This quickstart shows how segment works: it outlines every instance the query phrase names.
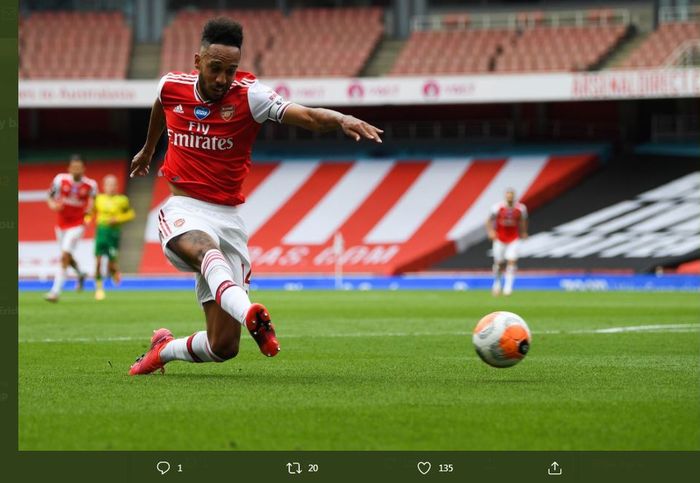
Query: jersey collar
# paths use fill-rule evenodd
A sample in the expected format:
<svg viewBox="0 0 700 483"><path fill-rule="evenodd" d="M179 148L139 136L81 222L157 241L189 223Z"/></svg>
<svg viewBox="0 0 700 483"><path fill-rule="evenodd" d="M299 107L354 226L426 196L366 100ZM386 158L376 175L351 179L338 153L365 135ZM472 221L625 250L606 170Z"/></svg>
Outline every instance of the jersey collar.
<svg viewBox="0 0 700 483"><path fill-rule="evenodd" d="M194 93L195 99L199 102L201 102L206 104L210 104L214 101L208 101L203 99L199 93L198 90L199 76L193 86L194 88Z"/></svg>

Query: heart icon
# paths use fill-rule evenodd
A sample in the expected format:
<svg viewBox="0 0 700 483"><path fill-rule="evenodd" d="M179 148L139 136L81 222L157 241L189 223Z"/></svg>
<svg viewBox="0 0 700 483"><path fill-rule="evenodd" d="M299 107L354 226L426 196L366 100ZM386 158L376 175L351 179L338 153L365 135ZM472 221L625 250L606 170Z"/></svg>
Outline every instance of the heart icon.
<svg viewBox="0 0 700 483"><path fill-rule="evenodd" d="M418 470L422 475L426 475L431 469L431 463L429 462L419 462L417 465Z"/></svg>

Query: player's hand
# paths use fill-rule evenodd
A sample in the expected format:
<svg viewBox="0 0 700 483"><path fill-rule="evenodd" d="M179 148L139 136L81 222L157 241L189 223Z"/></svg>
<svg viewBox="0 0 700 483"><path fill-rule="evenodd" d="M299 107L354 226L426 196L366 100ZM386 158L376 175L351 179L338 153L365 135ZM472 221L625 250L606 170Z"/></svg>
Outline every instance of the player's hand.
<svg viewBox="0 0 700 483"><path fill-rule="evenodd" d="M348 136L358 141L363 138L372 140L378 143L382 143L380 136L384 131L366 122L349 115L344 115L340 122L340 125L344 133Z"/></svg>
<svg viewBox="0 0 700 483"><path fill-rule="evenodd" d="M49 207L52 211L56 211L57 212L62 210L63 208L63 202L60 200L50 200L49 203Z"/></svg>
<svg viewBox="0 0 700 483"><path fill-rule="evenodd" d="M524 240L525 239L527 239L529 235L525 232L520 234L520 238Z"/></svg>
<svg viewBox="0 0 700 483"><path fill-rule="evenodd" d="M130 168L130 177L139 176L144 176L149 173L150 165L153 154L153 152L145 150L145 148L143 148L133 157Z"/></svg>
<svg viewBox="0 0 700 483"><path fill-rule="evenodd" d="M496 235L495 231L491 230L489 230L488 233L488 237L490 241L494 241L496 239Z"/></svg>

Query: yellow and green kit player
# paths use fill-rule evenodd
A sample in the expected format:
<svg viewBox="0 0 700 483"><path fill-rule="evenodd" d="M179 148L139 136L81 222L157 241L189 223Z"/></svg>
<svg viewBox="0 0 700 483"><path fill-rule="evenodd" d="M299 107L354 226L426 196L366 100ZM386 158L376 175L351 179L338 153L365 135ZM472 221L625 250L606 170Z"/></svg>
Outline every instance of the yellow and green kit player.
<svg viewBox="0 0 700 483"><path fill-rule="evenodd" d="M128 196L118 193L118 181L114 175L106 175L103 180L103 192L97 195L94 206L96 217L95 252L96 260L95 285L95 300L103 300L105 296L102 277L101 263L103 256L108 258L108 272L114 283L119 284L121 277L118 264L118 253L121 230L121 225L133 219L135 214L129 203Z"/></svg>

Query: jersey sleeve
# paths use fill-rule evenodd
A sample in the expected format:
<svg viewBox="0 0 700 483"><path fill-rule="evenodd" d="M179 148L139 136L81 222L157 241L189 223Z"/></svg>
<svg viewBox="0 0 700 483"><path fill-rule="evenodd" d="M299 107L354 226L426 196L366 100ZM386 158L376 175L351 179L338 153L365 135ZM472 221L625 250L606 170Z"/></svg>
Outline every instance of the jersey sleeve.
<svg viewBox="0 0 700 483"><path fill-rule="evenodd" d="M129 221L135 218L135 213L133 209L130 205L128 198L125 196L121 196L119 201L120 207L120 213L116 216L118 224L124 223Z"/></svg>
<svg viewBox="0 0 700 483"><path fill-rule="evenodd" d="M519 206L521 214L521 218L524 220L527 220L528 218L528 212L526 207L524 204L520 204Z"/></svg>
<svg viewBox="0 0 700 483"><path fill-rule="evenodd" d="M252 117L257 122L261 124L268 120L280 123L285 112L291 103L285 99L269 87L255 80L248 89L248 101Z"/></svg>
<svg viewBox="0 0 700 483"><path fill-rule="evenodd" d="M166 82L166 78L168 74L167 74L162 77L161 78L158 84L157 89L157 95L160 102L163 103L162 93Z"/></svg>
<svg viewBox="0 0 700 483"><path fill-rule="evenodd" d="M48 196L51 198L56 198L58 193L60 192L60 175L56 175L53 179L49 188L48 192Z"/></svg>
<svg viewBox="0 0 700 483"><path fill-rule="evenodd" d="M89 182L90 190L89 197L94 198L97 196L98 192L98 186L96 181L92 180Z"/></svg>

